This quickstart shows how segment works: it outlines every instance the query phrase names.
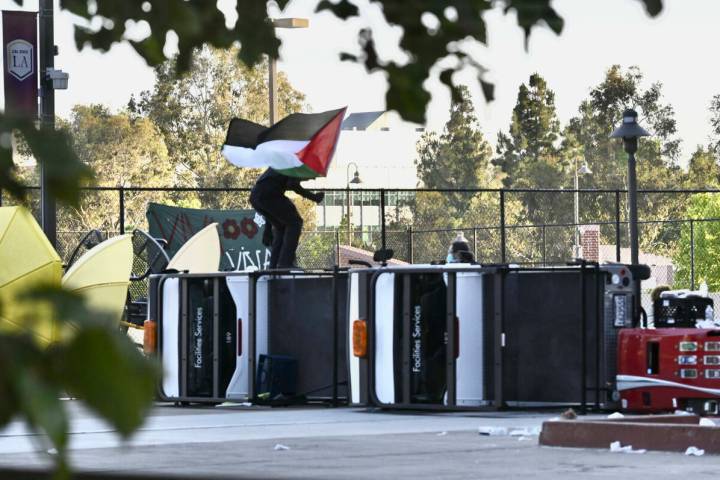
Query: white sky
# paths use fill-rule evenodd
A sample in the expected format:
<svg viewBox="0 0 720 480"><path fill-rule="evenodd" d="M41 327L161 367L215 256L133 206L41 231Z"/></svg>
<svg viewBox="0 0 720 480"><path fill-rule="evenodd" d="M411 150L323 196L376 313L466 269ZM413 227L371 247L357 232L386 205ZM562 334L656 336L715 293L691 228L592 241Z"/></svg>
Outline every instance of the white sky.
<svg viewBox="0 0 720 480"><path fill-rule="evenodd" d="M490 69L490 78L496 85L496 100L489 105L484 102L476 85L472 86L481 125L489 140L494 143L497 131L507 128L519 85L537 70L555 91L558 114L563 124L576 113L580 102L586 97L591 87L599 83L608 67L616 62L622 66L639 65L648 82L662 81L666 101L673 104L686 157L699 144L706 142L710 132L708 106L713 95L720 94L720 67L710 54L720 42L720 30L715 26L720 14L720 0L665 0L665 9L659 18L649 19L638 0L556 0L553 4L566 21L565 31L559 38L546 28L535 29L531 37L529 50L525 52L522 33L513 17L494 12L488 16L490 48L475 48L476 58ZM278 68L286 73L294 86L305 93L312 109L316 112L348 104L350 112L383 110L386 85L382 74L369 75L358 65L338 61L339 51L355 51L357 29L368 25L377 27L376 40L382 58L403 59L395 46L401 32L383 26L376 6L366 7L363 17L344 24L327 13L318 15L311 12L316 0L293 0L282 15L310 18L310 29L278 30L285 41ZM55 65L70 73L70 89L56 93L56 108L59 115L66 116L75 103L103 103L115 108L123 108L132 93L152 88L153 72L127 44L116 45L106 55L86 49L79 53L74 46L71 14L56 13L55 27L56 43L61 51ZM436 79L427 84L434 97L428 113L428 127L438 129L447 119L449 95ZM0 0L0 9L17 9L12 0ZM37 0L26 0L25 10L37 10ZM473 83L473 76L460 74L460 78Z"/></svg>

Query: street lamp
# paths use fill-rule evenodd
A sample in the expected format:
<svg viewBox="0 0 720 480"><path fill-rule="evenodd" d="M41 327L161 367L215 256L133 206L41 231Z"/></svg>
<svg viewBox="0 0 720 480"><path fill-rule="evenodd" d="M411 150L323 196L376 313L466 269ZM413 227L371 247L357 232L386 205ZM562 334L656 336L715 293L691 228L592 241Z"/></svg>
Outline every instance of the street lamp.
<svg viewBox="0 0 720 480"><path fill-rule="evenodd" d="M626 109L623 114L623 124L611 133L611 138L623 138L624 149L628 155L628 192L631 265L639 265L639 253L637 207L637 193L636 170L635 154L638 146L638 138L644 136L650 136L649 133L637 124L637 112L631 109ZM636 281L633 288L635 299L633 309L633 317L637 320L640 310L640 282ZM636 324L636 320L632 323Z"/></svg>
<svg viewBox="0 0 720 480"><path fill-rule="evenodd" d="M611 133L611 138L623 138L624 149L628 155L628 191L629 213L630 246L631 252L631 264L636 265L639 263L638 223L637 214L637 191L635 154L637 150L638 142L638 138L644 136L651 136L648 132L637 124L637 119L638 115L636 111L631 109L626 109L623 114L623 124Z"/></svg>
<svg viewBox="0 0 720 480"><path fill-rule="evenodd" d="M277 86L277 59L269 55L269 122L272 126L278 119ZM291 29L300 28L308 28L309 24L309 20L305 18L279 18L277 19L272 19L271 21L274 28L287 28Z"/></svg>
<svg viewBox="0 0 720 480"><path fill-rule="evenodd" d="M360 178L357 164L355 162L351 162L347 164L346 175L346 179L347 199L346 203L347 207L348 235L348 245L352 245L351 218L351 213L352 207L350 191L350 184L359 184L363 182ZM352 180L350 178L350 169L351 165L355 167L355 172L354 172Z"/></svg>
<svg viewBox="0 0 720 480"><path fill-rule="evenodd" d="M574 254L573 258L582 258L579 223L579 175L593 174L585 161L582 166L578 169L578 159L575 157L574 182L575 191L574 206L575 239L574 246Z"/></svg>

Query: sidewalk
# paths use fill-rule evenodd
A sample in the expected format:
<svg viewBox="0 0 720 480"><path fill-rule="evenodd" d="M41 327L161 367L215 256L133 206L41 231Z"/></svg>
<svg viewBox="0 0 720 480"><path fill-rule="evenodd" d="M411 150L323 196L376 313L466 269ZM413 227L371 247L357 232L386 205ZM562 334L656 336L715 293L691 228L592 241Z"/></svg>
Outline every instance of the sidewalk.
<svg viewBox="0 0 720 480"><path fill-rule="evenodd" d="M430 414L374 412L347 408L260 409L243 407L193 408L156 407L143 429L126 444L122 444L107 425L73 405L71 456L76 469L130 473L178 474L200 479L213 478L357 478L467 479L476 478L577 478L587 476L618 479L645 475L657 478L675 478L679 476L716 477L720 458L711 456L693 457L669 453L620 454L602 450L559 449L538 447L537 436L480 436L478 427L534 428L555 414L518 412ZM36 454L31 439L20 425L15 424L0 433L0 466L32 467L48 465L47 459Z"/></svg>

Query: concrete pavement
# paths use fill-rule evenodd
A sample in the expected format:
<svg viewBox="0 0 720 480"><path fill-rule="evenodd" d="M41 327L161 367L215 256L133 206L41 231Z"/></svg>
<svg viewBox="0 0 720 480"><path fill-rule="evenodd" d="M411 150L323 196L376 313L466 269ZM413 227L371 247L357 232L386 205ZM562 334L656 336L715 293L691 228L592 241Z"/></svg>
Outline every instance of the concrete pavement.
<svg viewBox="0 0 720 480"><path fill-rule="evenodd" d="M576 478L587 476L618 479L651 476L655 478L716 477L720 464L720 456L691 457L670 453L620 454L602 450L561 449L538 447L537 436L480 436L477 431L479 426L533 429L555 414L518 412L430 414L377 412L347 408L334 409L324 408L265 409L241 407L195 408L156 407L141 430L127 443L120 442L110 428L72 403L71 456L76 469L129 473L180 474L193 478L305 478L309 479L352 478L470 479L475 478ZM0 432L0 465L9 466L37 467L49 464L47 456L36 454L33 439L18 423Z"/></svg>

